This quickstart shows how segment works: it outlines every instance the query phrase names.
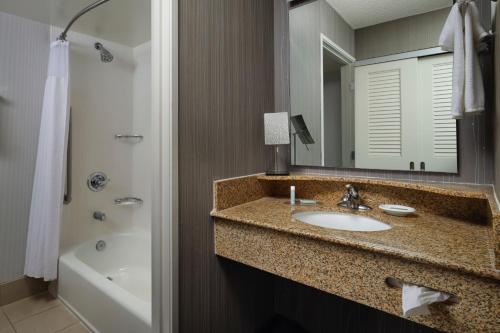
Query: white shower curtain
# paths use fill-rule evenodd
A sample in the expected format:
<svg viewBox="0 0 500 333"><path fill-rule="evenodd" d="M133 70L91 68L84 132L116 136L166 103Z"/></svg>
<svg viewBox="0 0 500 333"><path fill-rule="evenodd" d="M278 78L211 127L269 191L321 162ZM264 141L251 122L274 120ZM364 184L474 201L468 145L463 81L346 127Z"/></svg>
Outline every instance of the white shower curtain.
<svg viewBox="0 0 500 333"><path fill-rule="evenodd" d="M39 278L49 281L57 278L57 268L59 252L59 240L65 180L67 135L69 119L69 45L67 41L58 40L51 44L48 68L48 74L45 87L37 154L31 205L24 272L28 276Z"/></svg>

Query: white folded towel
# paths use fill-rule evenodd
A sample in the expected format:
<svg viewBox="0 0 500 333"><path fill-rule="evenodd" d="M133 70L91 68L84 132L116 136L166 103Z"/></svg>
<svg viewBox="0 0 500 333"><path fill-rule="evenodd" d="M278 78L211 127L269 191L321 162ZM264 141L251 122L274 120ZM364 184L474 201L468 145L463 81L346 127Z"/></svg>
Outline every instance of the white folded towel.
<svg viewBox="0 0 500 333"><path fill-rule="evenodd" d="M428 306L433 303L439 302L443 302L449 299L452 296L446 293L430 289L425 287L421 287L414 285L407 284L403 284L402 293L402 298L403 316L406 317L411 316L426 315L430 313Z"/></svg>
<svg viewBox="0 0 500 333"><path fill-rule="evenodd" d="M462 117L464 111L465 67L464 38L463 18L458 3L457 2L452 8L440 36L439 44L444 51L454 52L453 62L452 95L452 103L451 114L453 118L457 119Z"/></svg>
<svg viewBox="0 0 500 333"><path fill-rule="evenodd" d="M438 42L444 51L454 52L453 77L452 106L451 114L453 118L458 119L462 118L464 114L471 114L484 111L484 89L480 65L477 55L476 48L482 38L488 35L480 23L478 11L474 2L467 0L459 0L452 8L444 26Z"/></svg>

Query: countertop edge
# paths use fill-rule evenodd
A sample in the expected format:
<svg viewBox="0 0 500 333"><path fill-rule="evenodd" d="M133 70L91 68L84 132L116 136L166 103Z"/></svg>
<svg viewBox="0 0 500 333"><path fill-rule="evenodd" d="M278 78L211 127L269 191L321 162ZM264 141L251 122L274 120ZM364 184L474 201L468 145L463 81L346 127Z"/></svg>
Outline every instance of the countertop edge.
<svg viewBox="0 0 500 333"><path fill-rule="evenodd" d="M344 239L331 239L327 240L321 237L322 236L313 235L296 230L284 229L262 224L249 219L229 217L223 214L222 211L217 211L213 209L210 214L213 218L218 218L248 225L264 229L267 229L316 240L327 243L355 248L361 250L394 257L406 260L452 270L465 274L471 274L483 278L494 279L492 280L500 281L500 270L495 269L490 271L479 270L474 268L448 262L440 262L434 258L429 257L416 252L406 253L389 248L354 242Z"/></svg>

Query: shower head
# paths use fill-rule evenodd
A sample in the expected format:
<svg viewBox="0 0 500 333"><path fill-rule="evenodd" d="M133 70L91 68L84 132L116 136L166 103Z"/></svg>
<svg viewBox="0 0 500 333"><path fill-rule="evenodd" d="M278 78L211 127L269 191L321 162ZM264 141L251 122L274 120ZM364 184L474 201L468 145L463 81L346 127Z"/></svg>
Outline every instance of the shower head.
<svg viewBox="0 0 500 333"><path fill-rule="evenodd" d="M113 56L101 43L97 42L94 44L95 48L95 49L99 50L101 59L102 62L107 63L111 62L112 61L114 57Z"/></svg>

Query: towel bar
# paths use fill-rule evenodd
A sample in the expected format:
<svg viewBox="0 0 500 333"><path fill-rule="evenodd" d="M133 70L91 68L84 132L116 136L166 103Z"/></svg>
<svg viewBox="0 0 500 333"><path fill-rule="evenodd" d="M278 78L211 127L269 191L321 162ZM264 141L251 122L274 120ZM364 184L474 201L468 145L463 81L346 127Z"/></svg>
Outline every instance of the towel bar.
<svg viewBox="0 0 500 333"><path fill-rule="evenodd" d="M115 139L138 139L139 141L143 139L143 135L133 134L116 134L115 137Z"/></svg>
<svg viewBox="0 0 500 333"><path fill-rule="evenodd" d="M139 205L143 204L143 200L139 198L133 197L127 197L123 198L118 198L114 200L115 204L119 206Z"/></svg>

